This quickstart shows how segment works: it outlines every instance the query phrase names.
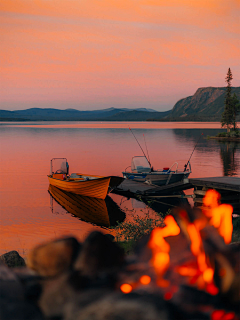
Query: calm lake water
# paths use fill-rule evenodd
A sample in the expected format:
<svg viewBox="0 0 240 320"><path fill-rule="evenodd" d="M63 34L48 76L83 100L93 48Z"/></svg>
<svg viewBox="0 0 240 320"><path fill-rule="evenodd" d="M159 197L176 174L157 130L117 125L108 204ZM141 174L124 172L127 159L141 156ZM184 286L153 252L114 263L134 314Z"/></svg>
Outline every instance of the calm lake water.
<svg viewBox="0 0 240 320"><path fill-rule="evenodd" d="M47 175L50 167L50 159L54 157L67 157L70 167L70 172L82 172L92 174L122 176L122 171L130 165L132 156L141 155L141 151L129 129L130 126L144 149L144 133L151 162L156 169L171 166L176 160L181 168L187 162L200 136L215 135L221 130L219 123L162 123L136 122L132 123L116 122L36 122L34 123L0 123L0 151L1 155L0 164L1 181L0 216L0 254L12 250L18 250L20 254L24 255L36 244L58 237L71 234L82 240L92 230L101 230L106 233L114 233L113 229L107 228L125 219L131 219L130 213L141 214L144 210L144 204L135 200L112 194L106 201L86 203L84 199L77 199L78 204L72 204L71 199L67 198L62 202L61 194L56 193L56 190L49 190ZM240 176L240 143L222 143L201 137L191 160L193 174L189 177Z"/></svg>

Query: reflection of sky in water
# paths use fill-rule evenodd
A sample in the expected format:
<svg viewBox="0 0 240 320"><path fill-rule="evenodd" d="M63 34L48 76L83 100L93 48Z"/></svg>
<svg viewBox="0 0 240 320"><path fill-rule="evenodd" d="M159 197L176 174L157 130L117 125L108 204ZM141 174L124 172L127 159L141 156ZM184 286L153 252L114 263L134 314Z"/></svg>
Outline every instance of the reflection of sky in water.
<svg viewBox="0 0 240 320"><path fill-rule="evenodd" d="M70 172L80 172L103 175L121 175L122 171L131 164L132 156L141 155L141 151L134 138L128 128L129 124L120 124L118 128L114 129L111 123L102 124L100 129L93 124L93 128L73 127L69 122L66 127L56 127L56 125L45 127L32 126L28 128L24 125L16 127L0 125L1 145L1 164L0 168L1 178L0 190L1 194L1 235L0 252L15 249L28 248L40 241L46 240L65 234L75 234L80 240L93 228L91 224L78 220L70 215L58 214L52 214L50 207L50 197L48 193L48 181L47 177L50 167L50 159L54 157L66 157L70 165ZM206 135L216 135L219 129L177 129L177 124L173 124L172 128L157 129L156 126L167 125L164 123L135 123L139 128L133 131L145 151L143 133L145 137L151 162L156 169L170 166L177 160L181 168L187 162L202 132ZM240 176L240 144L232 144L220 143L214 140L206 140L201 137L191 160L192 168L192 177L204 177L230 175ZM123 205L132 210L132 201L126 201ZM120 205L121 197L113 195L113 199ZM142 208L134 208L140 212ZM100 230L100 226L94 228ZM92 126L89 123L84 125ZM150 129L152 125L154 130Z"/></svg>

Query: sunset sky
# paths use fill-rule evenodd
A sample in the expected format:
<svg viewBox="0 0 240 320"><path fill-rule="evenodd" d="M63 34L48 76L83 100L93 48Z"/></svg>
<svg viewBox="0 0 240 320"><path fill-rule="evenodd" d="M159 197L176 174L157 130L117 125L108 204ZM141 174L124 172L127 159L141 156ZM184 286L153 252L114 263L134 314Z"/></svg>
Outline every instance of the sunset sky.
<svg viewBox="0 0 240 320"><path fill-rule="evenodd" d="M225 76L230 66L233 74L232 86L240 86L240 0L90 0L0 0L0 40L1 44L0 57L0 109L12 110L36 107L46 108L50 107L62 109L71 108L82 110L90 110L114 107L124 107L131 108L146 107L161 111L170 110L179 99L194 94L198 87L217 86L225 86Z"/></svg>

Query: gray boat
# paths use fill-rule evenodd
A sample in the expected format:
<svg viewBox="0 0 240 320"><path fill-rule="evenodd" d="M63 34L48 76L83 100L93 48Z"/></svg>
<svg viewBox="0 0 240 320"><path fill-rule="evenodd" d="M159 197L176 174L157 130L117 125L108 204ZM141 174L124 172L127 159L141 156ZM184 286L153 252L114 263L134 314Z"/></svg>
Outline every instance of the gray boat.
<svg viewBox="0 0 240 320"><path fill-rule="evenodd" d="M166 167L161 170L155 170L151 167L149 162L145 156L136 156L132 158L131 166L127 167L124 172L122 172L124 178L140 182L144 182L150 184L161 186L170 184L182 181L187 178L188 178L191 172L190 160L182 171L178 169L178 164L176 161L170 168ZM126 170L131 167L130 171Z"/></svg>

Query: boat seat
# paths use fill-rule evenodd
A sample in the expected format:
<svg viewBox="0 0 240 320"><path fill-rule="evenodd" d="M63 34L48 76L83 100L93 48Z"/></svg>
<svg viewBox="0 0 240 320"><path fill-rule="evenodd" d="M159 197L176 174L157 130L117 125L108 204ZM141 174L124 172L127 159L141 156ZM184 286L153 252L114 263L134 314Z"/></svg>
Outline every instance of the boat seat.
<svg viewBox="0 0 240 320"><path fill-rule="evenodd" d="M151 172L151 168L147 167L137 166L136 168L138 173L150 173Z"/></svg>
<svg viewBox="0 0 240 320"><path fill-rule="evenodd" d="M80 178L81 176L75 173L72 173L70 176L70 178L77 179L75 178Z"/></svg>

